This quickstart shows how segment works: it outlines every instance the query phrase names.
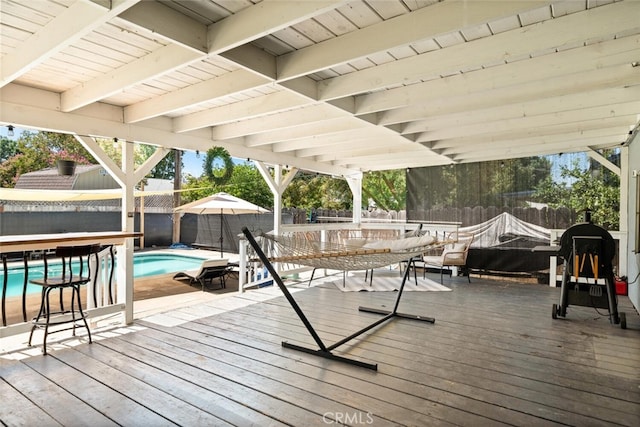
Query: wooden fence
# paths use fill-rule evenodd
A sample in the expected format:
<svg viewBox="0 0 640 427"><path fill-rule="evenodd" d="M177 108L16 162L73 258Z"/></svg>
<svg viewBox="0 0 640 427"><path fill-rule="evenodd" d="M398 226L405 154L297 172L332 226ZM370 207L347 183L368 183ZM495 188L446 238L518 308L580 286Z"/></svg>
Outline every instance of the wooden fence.
<svg viewBox="0 0 640 427"><path fill-rule="evenodd" d="M545 208L510 208L479 207L447 208L414 211L386 212L379 211L363 212L363 218L385 219L392 220L402 220L406 219L410 222L459 222L462 227L479 224L497 216L503 212L507 212L526 222L550 229L565 229L582 220L578 215L567 208L563 207L555 209ZM352 218L352 212L323 209L316 209L313 216L318 220L312 222L330 222L329 218ZM303 223L310 219L305 215L294 215L294 223ZM297 210L303 212L307 211Z"/></svg>

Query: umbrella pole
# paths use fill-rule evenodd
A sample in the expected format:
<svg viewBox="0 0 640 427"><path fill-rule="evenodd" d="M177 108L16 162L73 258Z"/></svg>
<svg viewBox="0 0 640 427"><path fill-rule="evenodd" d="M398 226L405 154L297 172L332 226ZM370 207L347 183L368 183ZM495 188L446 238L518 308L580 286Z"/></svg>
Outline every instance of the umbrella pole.
<svg viewBox="0 0 640 427"><path fill-rule="evenodd" d="M223 218L224 212L223 214L223 209L221 209L220 226L220 236L219 240L220 246L221 258L223 258Z"/></svg>

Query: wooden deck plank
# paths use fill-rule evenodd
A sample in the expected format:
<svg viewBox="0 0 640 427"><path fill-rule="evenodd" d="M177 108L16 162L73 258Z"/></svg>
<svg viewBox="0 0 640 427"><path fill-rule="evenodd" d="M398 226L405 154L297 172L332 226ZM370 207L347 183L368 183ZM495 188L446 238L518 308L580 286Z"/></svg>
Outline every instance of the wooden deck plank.
<svg viewBox="0 0 640 427"><path fill-rule="evenodd" d="M566 319L551 320L551 305L559 299L559 289L538 285L497 282L478 279L445 280L454 292L407 292L398 311L436 317L435 325L396 318L338 348L335 353L379 364L376 372L281 347L282 340L316 348L314 342L278 288L266 288L177 309L135 324L122 333L97 333L95 343L52 350L48 356L35 356L18 361L0 360L0 424L30 424L27 417L45 415L46 424L74 425L63 412L68 407L78 408L86 425L225 425L320 426L330 424L435 426L517 425L521 426L566 425L585 426L640 425L640 339L640 317L622 297L619 310L627 312L629 328L624 331L590 308L571 306ZM395 292L344 293L331 284L307 288L305 284L291 290L327 346L378 319L377 315L357 311L358 306L393 307ZM14 415L25 411L24 419Z"/></svg>
<svg viewBox="0 0 640 427"><path fill-rule="evenodd" d="M578 333L567 334L565 330L561 330L565 324L568 328L574 328L576 324L568 325L571 320L552 320L549 314L541 312L531 316L523 315L512 317L507 316L497 319L478 318L468 313L474 309L475 305L464 309L466 320L464 316L457 319L455 324L451 324L451 316L459 317L459 314L445 313L429 308L425 308L429 301L420 301L420 308L414 309L413 312L425 312L430 315L435 313L438 320L437 324L450 326L451 330L445 332L448 337L453 333L459 333L452 342L458 341L459 346L468 346L470 338L479 345L486 346L488 337L493 339L492 346L506 342L512 347L516 346L526 348L532 354L536 354L536 347L526 343L533 338L545 342L550 337L554 337L555 341L550 341L547 350L551 354L560 355L564 361L570 353L566 347L567 342L578 342L582 343L581 352L585 349L584 342L594 337L613 340L616 334L628 335L630 331L622 331L618 326L606 324L602 325L586 324ZM622 353L619 345L615 345L615 351L623 360L622 365L632 366L636 365L640 359L637 353L632 347L626 354L622 346ZM638 376L638 371L625 368L623 374L627 375ZM579 357L579 362L586 363L585 353L576 353ZM506 328L503 324L516 325L521 322L517 328ZM531 319L536 319L536 323L532 324ZM437 329L434 333L438 333L443 329ZM598 329L592 329L598 325ZM626 339L627 342L634 341ZM484 331L487 335L483 336ZM624 361L625 357L629 360ZM492 330L496 331L490 334Z"/></svg>
<svg viewBox="0 0 640 427"><path fill-rule="evenodd" d="M336 325L332 325L331 329L334 330L335 330ZM393 346L389 346L388 348L393 348ZM630 385L634 386L636 385L632 383ZM631 410L633 411L633 407ZM405 323L407 323L406 320ZM597 400L599 400L598 398Z"/></svg>
<svg viewBox="0 0 640 427"><path fill-rule="evenodd" d="M3 375L4 378L0 378L0 396L2 396L2 404L0 404L0 422L4 425L36 425L41 424L45 425L58 426L62 425L49 415L35 403L28 398L28 394L15 388L11 385L10 380ZM8 364L2 366L4 374L5 369L9 369ZM16 368L17 363L12 367Z"/></svg>
<svg viewBox="0 0 640 427"><path fill-rule="evenodd" d="M111 360L103 361L91 356L94 353L104 353L92 346L88 355L71 349L64 351L57 352L54 357L67 365L80 367L81 371L86 375L112 389L119 390L126 388L126 393L129 399L141 406L164 418L166 423L173 419L180 419L185 425L216 425L225 426L230 425L211 413L192 405L184 399L178 398L166 392L163 387L154 387L143 381L114 368Z"/></svg>
<svg viewBox="0 0 640 427"><path fill-rule="evenodd" d="M418 406L424 403L390 389L372 390L373 383L360 381L357 375L372 375L368 372L363 372L361 368L350 367L356 375L350 375L347 382L342 377L338 379L324 366L307 365L299 362L292 366L290 357L272 354L270 346L257 350L252 347L250 342L240 346L238 340L219 339L211 334L184 327L177 336L166 339L176 340L179 346L180 337L189 336L198 340L199 344L215 354L232 353L236 363L244 369L262 377L280 381L299 388L294 397L296 401L301 397L300 405L310 401L322 413L339 411L346 412L357 410L372 414L372 418L377 425L387 425L376 414L392 414L391 420L407 425L451 425L443 419L438 420L436 408L430 406L426 412ZM449 420L455 423L455 410L449 413ZM362 394L360 390L367 390L366 394ZM316 378L322 378L321 383ZM323 396L333 396L328 398Z"/></svg>
<svg viewBox="0 0 640 427"><path fill-rule="evenodd" d="M39 372L22 363L14 361L5 361L0 359L0 376L24 397L22 402L12 402L11 397L13 393L8 394L0 393L2 397L2 404L0 404L0 420L8 425L88 425L113 426L117 425L102 413L85 404L81 398L70 393L45 377ZM5 410L13 410L13 414L7 414ZM75 408L71 412L69 408Z"/></svg>
<svg viewBox="0 0 640 427"><path fill-rule="evenodd" d="M401 370L409 371L409 373L405 380L410 381L416 381L416 375L422 374L428 376L429 381L433 382L435 377L431 365L426 365L416 364L419 366L426 366L425 371L420 373L406 369L407 364L412 362L411 358L396 362L398 363L394 367ZM499 406L505 405L505 401L508 401L510 394L518 391L519 390L522 395L522 389L514 387L510 390L503 390L495 395L492 403ZM490 377L485 379L480 383L479 388L467 390L467 398L479 399L483 394L482 383L493 382L493 378ZM443 372L443 376L442 383L434 386L436 389L445 390L451 386L451 381L453 381L451 373L445 369ZM292 332L295 328L295 324L285 324L282 334L290 338L292 336ZM539 393L537 397L544 400L545 399L549 400L551 404L551 409L555 404L555 400L550 397L545 393ZM365 338L362 344L357 345L358 350L362 350L362 355L367 353L366 349L369 340ZM269 330L271 335L278 326L267 323L262 325L265 330ZM386 348L393 352L397 351L397 347L388 343L382 347ZM257 313L266 319L273 317L273 313ZM574 412L568 411L567 416L573 419L580 416ZM227 325L232 328L238 323L238 319L234 319ZM543 411L539 408L535 408L534 413L541 417ZM300 328L299 333L303 340L307 337L306 333ZM219 320L223 319L226 316L222 316L217 319L216 325L211 325L212 329L219 325ZM254 330L252 333L252 339L257 339L259 332ZM460 376L460 381L467 381L467 374L465 373ZM242 331L233 330L234 335L239 333ZM356 349L355 353L351 351L351 355L359 353ZM461 405L461 407L469 408L469 405ZM388 358L385 363L392 363ZM581 407L584 403L579 403L578 406ZM525 396L526 400L528 400L529 396ZM203 319L202 321L210 320L208 319ZM531 408L531 403L527 405ZM564 406L568 405L565 401ZM386 381L388 386L389 380ZM531 424L529 422L523 424ZM553 413L558 412L554 410ZM336 327L334 324L332 327ZM307 340L306 344L309 344Z"/></svg>
<svg viewBox="0 0 640 427"><path fill-rule="evenodd" d="M137 397L127 393L128 387L128 382L120 383L116 389L111 388L101 382L97 379L83 373L85 367L80 365L75 367L70 366L64 363L55 356L50 354L42 357L33 357L22 361L27 365L55 384L61 389L66 391L96 410L104 414L116 424L125 425L152 425L161 426L174 424L169 420L133 400ZM63 404L57 400L56 394L50 394L51 404ZM64 408L69 411L76 408L83 408L83 404ZM66 349L59 352L61 353L71 351Z"/></svg>
<svg viewBox="0 0 640 427"><path fill-rule="evenodd" d="M164 354L175 354L184 360L195 360L201 370L232 382L241 384L256 396L251 402L261 402L271 404L270 413L279 413L282 421L292 425L306 425L312 420L319 420L325 413L346 410L342 403L325 398L304 388L296 387L297 383L287 369L283 370L275 375L270 372L274 367L264 367L265 363L258 359L242 357L242 351L230 352L220 350L206 344L206 334L185 334L186 330L173 328L171 334L155 330L149 330L135 336L135 343L154 351L162 349ZM394 425L376 417L375 418L376 425ZM195 336L197 342L192 341Z"/></svg>
<svg viewBox="0 0 640 427"><path fill-rule="evenodd" d="M248 411L247 406L227 398L222 391L229 385L216 383L214 389L206 388L213 380L202 381L202 371L197 368L191 368L181 361L173 359L156 351L130 343L122 339L118 338L99 343L100 349L89 346L84 346L77 349L85 354L111 366L129 377L143 381L149 385L170 394L174 397L185 401L192 405L198 410L203 410L216 416L217 420L212 420L214 425L220 425L227 423L234 425L264 425L275 426L282 425L266 415L256 411ZM183 374L182 371L189 371L191 375ZM193 425L199 425L204 424L199 422Z"/></svg>
<svg viewBox="0 0 640 427"><path fill-rule="evenodd" d="M404 363L402 370L411 371L411 375L401 379L394 378L392 373L378 374L373 375L380 381L374 381L370 378L360 378L363 373L361 369L349 369L343 365L336 367L330 366L332 362L325 363L318 359L303 355L295 367L291 367L287 357L289 350L284 350L283 356L271 354L262 358L270 364L294 370L302 375L312 375L317 369L324 370L323 380L337 387L348 388L351 395L361 390L367 390L367 394L378 399L382 402L387 401L403 407L403 411L417 411L428 402L429 415L442 418L460 425L475 425L487 423L486 417L469 418L469 413L492 413L491 422L495 425L502 423L509 424L515 421L524 423L525 416L506 409L496 412L482 402L451 393L443 388L439 389L424 385L423 381L418 381L419 372L410 370L411 363ZM264 355L274 344L263 341L256 335L246 339L245 345L252 350L244 350L244 355L253 352ZM226 331L214 334L220 337L217 344L226 351L232 351L227 345L229 336L236 336L236 343L238 331ZM203 324L199 326L195 324L183 325L198 334L215 326ZM526 424L535 426L538 419L530 418ZM376 411L382 411L384 406L379 402L374 406ZM466 413L460 414L457 408L463 408ZM207 340L212 342L216 339L208 335ZM348 380L343 378L348 374ZM424 399L427 394L430 399ZM314 386L315 391L320 387ZM454 407L454 411L447 407Z"/></svg>

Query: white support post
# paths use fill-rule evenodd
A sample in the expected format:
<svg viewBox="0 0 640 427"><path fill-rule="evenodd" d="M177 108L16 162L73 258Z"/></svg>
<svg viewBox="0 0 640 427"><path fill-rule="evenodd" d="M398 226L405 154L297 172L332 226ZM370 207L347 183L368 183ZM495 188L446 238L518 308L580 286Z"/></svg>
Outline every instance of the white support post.
<svg viewBox="0 0 640 427"><path fill-rule="evenodd" d="M353 213L352 222L357 224L361 223L362 217L362 183L363 177L362 173L346 177L346 180L352 192L353 202Z"/></svg>
<svg viewBox="0 0 640 427"><path fill-rule="evenodd" d="M118 282L117 297L118 303L125 303L125 324L132 324L134 316L133 303L133 256L134 242L133 238L126 238L124 247L118 249L118 265L125 268L118 268ZM122 204L121 221L122 231L130 232L134 232L135 206L134 192L136 181L134 167L134 147L132 142L122 141L122 167L125 178L125 183Z"/></svg>
<svg viewBox="0 0 640 427"><path fill-rule="evenodd" d="M248 241L246 238L242 237L239 242L239 266L238 289L238 293L243 293L246 281L247 275L247 249Z"/></svg>

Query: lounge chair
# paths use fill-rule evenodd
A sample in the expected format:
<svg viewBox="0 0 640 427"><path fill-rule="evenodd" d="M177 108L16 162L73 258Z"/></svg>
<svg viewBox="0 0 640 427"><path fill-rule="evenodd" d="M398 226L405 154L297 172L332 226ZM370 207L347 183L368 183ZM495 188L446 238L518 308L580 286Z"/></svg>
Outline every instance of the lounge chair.
<svg viewBox="0 0 640 427"><path fill-rule="evenodd" d="M211 259L203 261L203 262L199 269L180 272L176 273L173 277L174 280L189 280L189 286L197 282L202 286L203 292L207 283L211 285L213 279L217 278L219 279L221 288L226 288L226 277L232 270L232 266L230 266L227 259Z"/></svg>

